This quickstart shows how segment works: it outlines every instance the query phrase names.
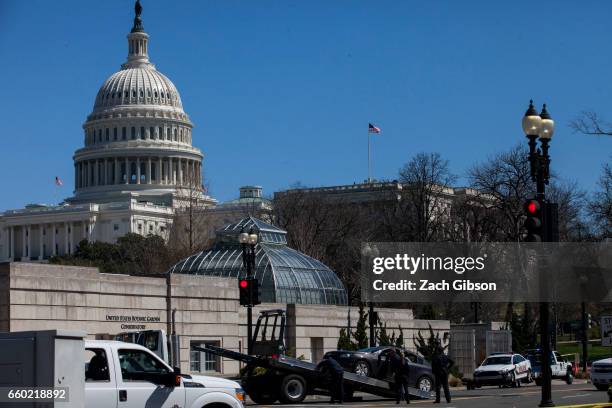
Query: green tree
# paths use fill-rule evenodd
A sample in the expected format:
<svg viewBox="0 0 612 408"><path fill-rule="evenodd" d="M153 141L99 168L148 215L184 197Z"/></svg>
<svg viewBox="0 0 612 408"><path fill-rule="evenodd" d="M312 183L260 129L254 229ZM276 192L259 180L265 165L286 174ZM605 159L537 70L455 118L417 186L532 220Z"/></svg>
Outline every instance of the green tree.
<svg viewBox="0 0 612 408"><path fill-rule="evenodd" d="M449 345L444 346L442 340L439 333L435 333L429 324L429 335L427 339L425 339L419 330L416 340L416 346L417 350L427 361L431 361L436 349L440 346L445 350ZM446 335L444 339L446 341Z"/></svg>
<svg viewBox="0 0 612 408"><path fill-rule="evenodd" d="M377 335L378 345L383 346L388 346L393 344L394 342L389 335L388 336L386 322L384 323L381 321L379 316L377 316L377 326L380 328L376 331Z"/></svg>
<svg viewBox="0 0 612 408"><path fill-rule="evenodd" d="M337 345L337 349L340 350L354 350L356 349L356 345L352 342L349 334L345 328L341 328Z"/></svg>
<svg viewBox="0 0 612 408"><path fill-rule="evenodd" d="M359 319L358 319L355 331L352 333L354 338L356 342L357 349L367 348L369 346L368 342L367 327L367 321L368 315L365 311L362 302L359 306Z"/></svg>
<svg viewBox="0 0 612 408"><path fill-rule="evenodd" d="M401 347L402 349L405 345L404 342L404 339L403 330L401 326L402 325L398 326L399 332L399 334L395 340L394 344L395 344L396 347Z"/></svg>

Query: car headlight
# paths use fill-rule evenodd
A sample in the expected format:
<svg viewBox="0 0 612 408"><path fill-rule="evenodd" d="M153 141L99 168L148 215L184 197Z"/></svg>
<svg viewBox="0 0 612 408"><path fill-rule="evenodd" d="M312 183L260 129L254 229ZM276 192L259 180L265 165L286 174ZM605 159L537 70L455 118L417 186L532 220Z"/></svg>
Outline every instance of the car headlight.
<svg viewBox="0 0 612 408"><path fill-rule="evenodd" d="M235 397L240 401L244 403L246 400L246 395L245 391L241 388L236 388L235 391Z"/></svg>

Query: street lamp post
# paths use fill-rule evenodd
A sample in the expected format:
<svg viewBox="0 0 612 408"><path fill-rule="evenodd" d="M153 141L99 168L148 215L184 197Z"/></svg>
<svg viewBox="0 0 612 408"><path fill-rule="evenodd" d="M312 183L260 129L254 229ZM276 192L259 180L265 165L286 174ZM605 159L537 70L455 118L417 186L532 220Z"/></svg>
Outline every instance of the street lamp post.
<svg viewBox="0 0 612 408"><path fill-rule="evenodd" d="M554 123L544 104L541 113L537 113L531 100L529 107L522 120L522 127L528 140L530 169L531 179L536 185L536 198L542 209L545 205L545 186L549 183L550 171L549 143L554 132ZM549 331L549 304L543 300L540 304L540 329L542 356L541 362L542 368L542 391L540 407L549 407L554 406L552 399L550 358L551 350ZM542 241L550 241L552 238L548 232L551 226L544 224ZM539 137L540 147L536 146ZM551 222L544 217L544 222Z"/></svg>
<svg viewBox="0 0 612 408"><path fill-rule="evenodd" d="M258 239L258 235L254 233L252 227L248 233L241 231L238 237L238 241L242 247L242 253L243 265L246 270L246 280L251 283L252 274L255 268L255 255L256 257L255 249ZM249 355L252 354L252 325L253 327L252 318L253 298L252 285L249 283L249 301L247 307L247 350Z"/></svg>

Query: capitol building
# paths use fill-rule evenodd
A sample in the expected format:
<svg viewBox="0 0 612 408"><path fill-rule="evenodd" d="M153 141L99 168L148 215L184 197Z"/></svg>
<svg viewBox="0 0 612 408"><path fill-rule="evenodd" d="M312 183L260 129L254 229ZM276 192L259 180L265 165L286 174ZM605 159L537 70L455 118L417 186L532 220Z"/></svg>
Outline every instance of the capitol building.
<svg viewBox="0 0 612 408"><path fill-rule="evenodd" d="M206 195L202 185L203 152L192 145L193 125L183 108L176 86L149 61L149 36L144 30L141 17L142 7L137 0L133 27L127 37L128 55L120 70L106 79L96 95L93 108L83 125L83 146L74 152L74 195L58 206L32 205L0 213L0 261L29 260L42 260L53 256L73 253L81 240L113 242L127 233L154 234L166 237L176 211L186 205L186 200L204 207L215 205L217 201Z"/></svg>

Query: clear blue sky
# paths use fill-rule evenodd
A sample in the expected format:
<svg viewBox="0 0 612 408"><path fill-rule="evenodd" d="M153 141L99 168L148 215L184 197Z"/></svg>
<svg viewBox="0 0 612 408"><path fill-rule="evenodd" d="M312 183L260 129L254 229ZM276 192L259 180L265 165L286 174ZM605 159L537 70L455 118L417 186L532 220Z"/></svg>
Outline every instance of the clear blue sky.
<svg viewBox="0 0 612 408"><path fill-rule="evenodd" d="M186 110L195 124L194 143L205 152L205 174L214 197L224 200L236 197L239 185L258 183L268 194L299 181L310 186L348 184L365 179L367 171L367 121L383 128L373 145L373 176L394 179L400 166L418 151L438 151L451 162L452 169L461 176L474 162L523 140L519 122L530 98L547 103L558 127L551 148L553 169L563 177L578 180L585 189L593 189L602 164L611 159L612 139L572 135L567 123L582 110L594 109L612 119L612 2L606 1L304 1L143 1L145 30L150 34L151 61L177 85ZM83 144L81 125L92 108L97 88L126 60L126 37L133 19L133 1L70 1L0 0L0 57L2 137L0 209L17 208L31 202L52 202L71 195L73 186L72 152ZM52 183L56 174L66 182L59 194Z"/></svg>

